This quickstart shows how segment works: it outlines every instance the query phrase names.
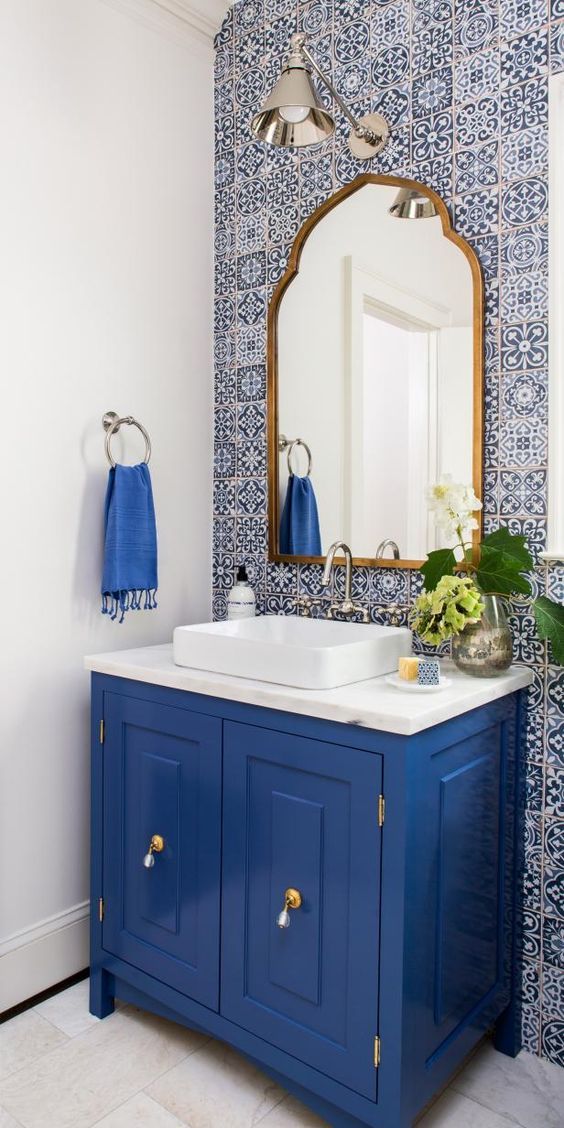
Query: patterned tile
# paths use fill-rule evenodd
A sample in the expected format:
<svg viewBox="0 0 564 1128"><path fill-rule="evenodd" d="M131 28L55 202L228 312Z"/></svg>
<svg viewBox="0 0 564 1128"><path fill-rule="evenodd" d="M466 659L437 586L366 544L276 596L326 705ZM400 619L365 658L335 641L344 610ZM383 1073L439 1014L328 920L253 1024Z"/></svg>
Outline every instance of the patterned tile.
<svg viewBox="0 0 564 1128"><path fill-rule="evenodd" d="M424 76L415 78L413 82L413 109L414 117L420 117L435 113L452 105L453 94L452 67L443 67Z"/></svg>
<svg viewBox="0 0 564 1128"><path fill-rule="evenodd" d="M531 911L526 911L523 915L521 931L521 937L520 946L523 956L528 959L535 960L540 959L541 953L541 917L539 913L535 913Z"/></svg>
<svg viewBox="0 0 564 1128"><path fill-rule="evenodd" d="M548 438L546 429L539 430L535 422L527 419L509 417L502 420L500 427L500 459L507 466L516 467L546 463L548 455Z"/></svg>
<svg viewBox="0 0 564 1128"><path fill-rule="evenodd" d="M335 36L335 56L337 61L347 63L359 58L365 57L370 43L370 28L368 22L361 20L345 25Z"/></svg>
<svg viewBox="0 0 564 1128"><path fill-rule="evenodd" d="M558 867L564 870L564 820L547 818L545 824L544 850L546 863L550 866Z"/></svg>
<svg viewBox="0 0 564 1128"><path fill-rule="evenodd" d="M545 963L557 968L564 973L564 920L560 920L546 916L543 921L542 940L542 945L543 959Z"/></svg>
<svg viewBox="0 0 564 1128"><path fill-rule="evenodd" d="M548 129L544 126L538 126L533 129L525 129L518 133L511 134L504 138L502 144L502 173L505 182L546 172L548 168Z"/></svg>
<svg viewBox="0 0 564 1128"><path fill-rule="evenodd" d="M498 51L485 51L468 55L456 64L455 71L455 98L461 102L489 95L496 95L499 87L500 79L500 63Z"/></svg>
<svg viewBox="0 0 564 1128"><path fill-rule="evenodd" d="M550 1020L543 1024L541 1040L541 1053L549 1060L560 1066L564 1066L564 1020Z"/></svg>
<svg viewBox="0 0 564 1128"><path fill-rule="evenodd" d="M524 226L518 230L507 231L502 234L501 245L502 270L507 271L512 271L538 269L548 269L548 229L546 224L539 223Z"/></svg>
<svg viewBox="0 0 564 1128"><path fill-rule="evenodd" d="M524 1004L521 1009L521 1022L523 1049L531 1054L538 1055L540 1042L540 1007Z"/></svg>
<svg viewBox="0 0 564 1128"><path fill-rule="evenodd" d="M546 774L545 809L546 814L564 819L564 770L548 766ZM563 882L561 894L564 904L564 882Z"/></svg>
<svg viewBox="0 0 564 1128"><path fill-rule="evenodd" d="M496 140L476 148L458 150L456 154L456 192L460 194L483 188L487 188L497 184L499 177L499 146Z"/></svg>
<svg viewBox="0 0 564 1128"><path fill-rule="evenodd" d="M485 189L459 197L455 202L455 225L457 230L465 236L483 235L497 229L499 217L499 199L497 189Z"/></svg>
<svg viewBox="0 0 564 1128"><path fill-rule="evenodd" d="M549 713L547 719L546 742L546 759L547 763L560 768L564 768L564 720L557 715Z"/></svg>
<svg viewBox="0 0 564 1128"><path fill-rule="evenodd" d="M533 516L545 516L547 508L546 493L547 472L543 469L522 471L517 469L501 471L499 477L499 496L498 500L500 516L507 517L526 512Z"/></svg>
<svg viewBox="0 0 564 1128"><path fill-rule="evenodd" d="M515 374L507 374L502 377L500 409L502 417L514 417L527 418L534 417L538 420L546 421L547 415L548 387L548 374L545 369L534 371L522 371ZM536 471L531 471L524 479L521 487L517 486L516 479L512 483L508 478L503 483L504 489L518 494L522 499L526 495L546 495L546 474L540 474ZM546 513L546 498L542 512Z"/></svg>
<svg viewBox="0 0 564 1128"><path fill-rule="evenodd" d="M504 83L509 84L537 77L547 72L548 66L548 37L547 28L528 32L504 44L501 51L501 78Z"/></svg>
<svg viewBox="0 0 564 1128"><path fill-rule="evenodd" d="M455 53L457 58L493 46L497 41L499 21L498 12L498 3L494 0L485 0L476 4L459 3L455 5Z"/></svg>
<svg viewBox="0 0 564 1128"><path fill-rule="evenodd" d="M218 619L226 616L226 596L237 563L245 560L261 613L292 614L296 593L331 596L320 588L321 567L267 565L266 476L266 303L285 270L292 242L304 218L335 190L369 168L347 151L348 124L325 90L320 94L335 116L337 131L323 146L296 152L265 147L254 140L249 126L258 103L274 83L298 17L315 54L357 115L377 108L393 126L392 141L371 168L375 172L410 175L436 187L453 210L457 227L469 239L481 262L486 284L485 529L507 523L509 531L526 536L535 560L545 544L547 519L548 73L564 70L564 0L302 0L238 0L216 40L215 365L213 612ZM547 665L547 646L539 640L530 607L523 600L511 606L515 657L535 672L525 724L528 793L525 833L524 912L521 941L525 962L522 1026L525 1047L564 1065L562 978L564 971L564 717L560 669ZM354 590L376 621L386 621L386 607L398 601L405 616L422 580L419 573L356 570ZM548 593L564 603L564 566L535 572L535 591L546 574ZM342 590L340 572L331 587Z"/></svg>
<svg viewBox="0 0 564 1128"><path fill-rule="evenodd" d="M546 321L534 321L526 323L507 326L502 333L502 359L503 369L507 372L537 368L542 368L546 369L548 361L548 331Z"/></svg>
<svg viewBox="0 0 564 1128"><path fill-rule="evenodd" d="M545 866L543 880L543 908L546 915L564 921L564 870L552 868L554 867Z"/></svg>
<svg viewBox="0 0 564 1128"><path fill-rule="evenodd" d="M546 0L500 0L500 30L502 35L509 38L521 32L541 26L546 19L547 13L547 7Z"/></svg>
<svg viewBox="0 0 564 1128"><path fill-rule="evenodd" d="M371 19L372 42L373 48L377 49L380 45L388 47L398 44L404 44L409 40L410 26L410 6L408 0L398 1L373 7Z"/></svg>
<svg viewBox="0 0 564 1128"><path fill-rule="evenodd" d="M461 107L455 105L456 138L459 146L465 148L473 148L484 142L488 142L497 137L499 126L499 108L497 100L492 97L484 97Z"/></svg>
<svg viewBox="0 0 564 1128"><path fill-rule="evenodd" d="M522 130L546 123L548 119L548 92L546 80L542 78L532 80L504 89L501 96L501 123L504 134Z"/></svg>
<svg viewBox="0 0 564 1128"><path fill-rule="evenodd" d="M530 273L512 274L505 274L502 279L502 296L501 315L504 321L514 321L542 316L548 317L549 296L548 291L548 274L544 271L535 271Z"/></svg>
<svg viewBox="0 0 564 1128"><path fill-rule="evenodd" d="M412 61L413 75L423 74L452 63L453 55L453 40L452 27L450 23L432 23L425 26L419 26L418 30L413 34Z"/></svg>
<svg viewBox="0 0 564 1128"><path fill-rule="evenodd" d="M542 980L542 1002L544 1015L550 1015L551 1017L560 1019L564 1023L564 972L552 966L545 966L543 969Z"/></svg>
<svg viewBox="0 0 564 1128"><path fill-rule="evenodd" d="M497 234L492 234L484 236L476 236L469 238L469 242L478 256L485 278L498 278L499 270L499 238Z"/></svg>

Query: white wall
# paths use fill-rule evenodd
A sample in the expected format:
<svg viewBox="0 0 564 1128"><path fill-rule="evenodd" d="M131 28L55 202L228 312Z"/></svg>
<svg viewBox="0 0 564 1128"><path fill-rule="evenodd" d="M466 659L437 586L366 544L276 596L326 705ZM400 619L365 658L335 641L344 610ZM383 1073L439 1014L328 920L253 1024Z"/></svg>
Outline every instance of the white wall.
<svg viewBox="0 0 564 1128"><path fill-rule="evenodd" d="M88 677L81 667L84 653L168 641L175 625L209 616L211 498L213 109L211 48L134 18L137 5L88 0L0 0L0 141L2 156L0 199L0 369L2 376L1 494L0 801L3 858L0 867L0 1011L86 965L89 802ZM148 428L153 442L152 471L159 533L160 567L159 609L130 615L122 627L100 614L102 510L107 473L100 416L107 410L136 415ZM143 445L129 428L124 447L128 462L140 457Z"/></svg>

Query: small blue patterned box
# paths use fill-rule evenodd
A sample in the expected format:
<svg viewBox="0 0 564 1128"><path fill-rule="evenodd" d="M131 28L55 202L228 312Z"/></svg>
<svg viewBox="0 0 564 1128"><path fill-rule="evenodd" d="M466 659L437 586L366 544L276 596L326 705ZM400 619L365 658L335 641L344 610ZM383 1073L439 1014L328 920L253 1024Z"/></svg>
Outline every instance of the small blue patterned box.
<svg viewBox="0 0 564 1128"><path fill-rule="evenodd" d="M440 685L440 668L439 661L434 659L420 660L418 670L418 684L423 685Z"/></svg>

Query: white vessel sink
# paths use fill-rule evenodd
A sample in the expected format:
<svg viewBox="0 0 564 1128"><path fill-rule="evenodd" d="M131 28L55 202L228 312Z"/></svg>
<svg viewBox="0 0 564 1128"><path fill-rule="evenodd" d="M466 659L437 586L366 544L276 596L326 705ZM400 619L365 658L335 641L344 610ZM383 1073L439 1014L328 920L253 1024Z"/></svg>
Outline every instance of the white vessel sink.
<svg viewBox="0 0 564 1128"><path fill-rule="evenodd" d="M359 624L288 616L263 616L249 619L177 627L174 632L173 645L174 662L178 665L224 674L307 689L329 689L396 671L399 657L411 655L412 633L406 628Z"/></svg>

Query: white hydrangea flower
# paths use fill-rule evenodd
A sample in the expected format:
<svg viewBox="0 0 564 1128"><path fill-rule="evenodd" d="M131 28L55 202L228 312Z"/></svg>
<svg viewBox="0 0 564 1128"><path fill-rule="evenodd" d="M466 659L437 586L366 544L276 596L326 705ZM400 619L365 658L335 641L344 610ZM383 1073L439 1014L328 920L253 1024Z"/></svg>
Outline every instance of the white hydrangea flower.
<svg viewBox="0 0 564 1128"><path fill-rule="evenodd" d="M451 475L445 475L441 480L430 487L427 492L427 498L430 511L434 513L436 525L448 536L463 540L469 538L472 532L479 527L474 514L482 509L482 503L476 496L472 486L453 482Z"/></svg>

